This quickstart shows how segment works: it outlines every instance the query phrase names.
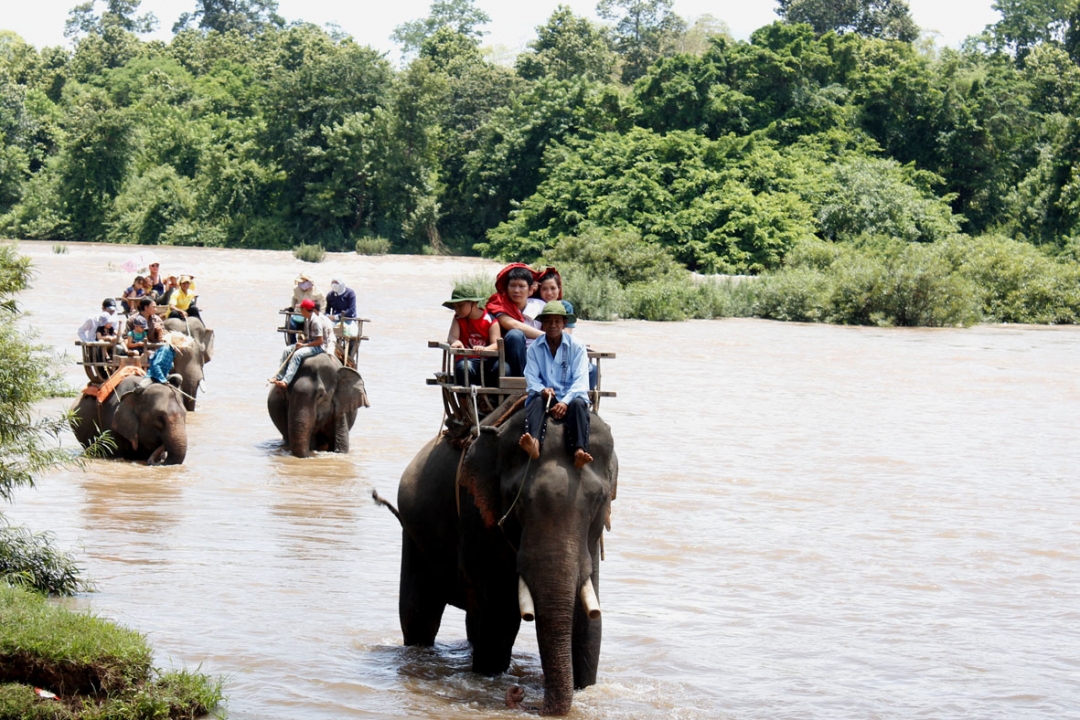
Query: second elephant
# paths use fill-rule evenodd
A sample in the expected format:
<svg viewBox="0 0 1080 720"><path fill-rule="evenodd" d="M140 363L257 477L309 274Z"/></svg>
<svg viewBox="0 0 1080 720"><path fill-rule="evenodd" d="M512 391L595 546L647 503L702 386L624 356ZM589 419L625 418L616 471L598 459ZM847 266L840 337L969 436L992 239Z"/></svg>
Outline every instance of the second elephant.
<svg viewBox="0 0 1080 720"><path fill-rule="evenodd" d="M173 318L165 321L166 331L180 332L193 338L191 347L177 352L174 361L172 372L180 375L182 379L180 389L185 394L184 403L186 410L195 411L197 393L204 376L203 366L213 358L214 340L214 330L206 328L198 318L179 319Z"/></svg>
<svg viewBox="0 0 1080 720"><path fill-rule="evenodd" d="M324 352L303 361L287 391L272 385L267 400L269 415L295 457L306 457L316 450L332 451L346 453L349 449L349 433L355 421L358 408L369 406L363 379L355 369L345 367L334 357Z"/></svg>

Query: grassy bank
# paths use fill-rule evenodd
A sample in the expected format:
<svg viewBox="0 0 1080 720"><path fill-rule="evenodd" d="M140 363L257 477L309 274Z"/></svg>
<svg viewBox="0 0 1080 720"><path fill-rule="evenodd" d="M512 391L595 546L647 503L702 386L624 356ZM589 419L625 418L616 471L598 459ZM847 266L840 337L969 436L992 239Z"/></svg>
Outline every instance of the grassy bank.
<svg viewBox="0 0 1080 720"><path fill-rule="evenodd" d="M185 719L204 716L222 701L221 683L202 674L183 671L160 672L152 667L151 649L140 634L88 614L75 613L49 603L43 595L0 583L0 720L29 719L137 720L155 718ZM44 698L35 689L47 691Z"/></svg>
<svg viewBox="0 0 1080 720"><path fill-rule="evenodd" d="M757 317L777 320L887 326L966 326L979 322L1048 324L1074 324L1080 322L1080 264L1072 254L1050 254L1033 245L1001 237L957 235L934 243L914 243L871 237L851 244L810 240L800 243L786 256L783 267L751 278L731 277L700 278L677 266L660 248L648 246L632 233L598 232L565 242L549 259L564 272L564 296L573 303L580 318L608 321L617 317L669 321L692 318Z"/></svg>

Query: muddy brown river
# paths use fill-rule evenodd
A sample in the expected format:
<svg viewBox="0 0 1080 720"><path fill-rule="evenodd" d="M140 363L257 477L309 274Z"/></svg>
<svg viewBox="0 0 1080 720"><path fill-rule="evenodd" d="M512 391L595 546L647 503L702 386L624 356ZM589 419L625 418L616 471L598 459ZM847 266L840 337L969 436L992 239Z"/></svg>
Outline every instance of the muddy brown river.
<svg viewBox="0 0 1080 720"><path fill-rule="evenodd" d="M597 686L576 693L571 718L1077 718L1080 711L1080 327L981 326L969 329L883 329L723 320L679 323L579 322L578 337L619 357L605 366L603 416L613 428L621 471L603 572L604 638ZM400 530L391 514L370 501L373 487L391 499L408 459L441 427L438 391L423 384L440 360L425 342L444 337L452 315L442 307L455 277L498 268L487 260L430 257L331 255L319 266L299 262L287 252L161 248L162 271L195 273L205 319L218 335L197 412L188 415L189 453L183 466L153 468L111 460L47 474L3 509L13 521L56 532L60 546L74 548L98 591L67 602L147 633L159 667L182 665L225 677L231 719L516 718L501 700L509 684L523 684L532 703L543 697L533 625L522 625L510 674L489 679L471 674L462 612L450 608L434 650L403 648L396 615ZM359 358L372 406L359 412L350 454L294 459L284 451L266 410L266 378L276 369L284 342L273 330L299 271L310 271L324 292L337 274L357 290L361 315L372 319ZM119 295L133 277L119 267L141 248L76 244L56 255L50 243L26 243L38 277L20 300L42 341L74 356L75 329L108 295ZM80 367L66 371L73 385L85 384Z"/></svg>

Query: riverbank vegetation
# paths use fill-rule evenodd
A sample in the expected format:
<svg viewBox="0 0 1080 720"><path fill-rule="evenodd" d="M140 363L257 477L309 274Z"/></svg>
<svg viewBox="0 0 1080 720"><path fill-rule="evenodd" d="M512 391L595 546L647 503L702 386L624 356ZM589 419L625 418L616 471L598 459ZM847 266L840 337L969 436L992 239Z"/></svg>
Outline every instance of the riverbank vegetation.
<svg viewBox="0 0 1080 720"><path fill-rule="evenodd" d="M512 63L494 62L481 43L488 17L469 0L438 0L427 17L399 26L400 64L340 33L278 17L275 2L194 1L169 42L138 39L152 19L138 14L138 2L80 4L67 24L72 48L33 48L11 33L0 33L0 233L27 238L287 249L317 245L329 251L474 252L506 260L575 262L584 238L612 237L646 263L636 279L585 260L567 295L594 317L705 317L729 314L853 323L961 325L977 321L1076 322L1077 308L1067 284L1075 277L1080 236L1080 76L1077 16L1067 3L1020 0L995 5L1001 18L956 51L922 40L903 0L825 4L808 0L778 0L777 21L736 42L717 18L680 19L669 0L602 0L599 25L560 6ZM753 282L695 280L690 274L756 276Z"/></svg>
<svg viewBox="0 0 1080 720"><path fill-rule="evenodd" d="M151 669L149 648L142 636L98 618L73 612L48 603L45 594L70 595L90 589L73 557L55 546L51 535L12 525L0 514L0 718L67 720L71 718L130 720L157 718L194 718L204 715L222 700L221 683L198 673L179 671L160 673ZM0 501L10 501L15 488L33 485L35 476L57 466L81 462L81 458L58 445L58 438L71 416L39 417L33 410L37 401L66 393L53 356L45 348L34 344L15 299L31 280L30 262L8 244L0 247ZM91 456L101 451L98 445L85 451ZM35 687L58 697L36 693Z"/></svg>
<svg viewBox="0 0 1080 720"><path fill-rule="evenodd" d="M203 717L223 700L221 684L200 674L180 670L163 672L152 668L152 652L142 635L89 614L73 612L48 602L42 594L0 583L0 720L109 720L192 719Z"/></svg>

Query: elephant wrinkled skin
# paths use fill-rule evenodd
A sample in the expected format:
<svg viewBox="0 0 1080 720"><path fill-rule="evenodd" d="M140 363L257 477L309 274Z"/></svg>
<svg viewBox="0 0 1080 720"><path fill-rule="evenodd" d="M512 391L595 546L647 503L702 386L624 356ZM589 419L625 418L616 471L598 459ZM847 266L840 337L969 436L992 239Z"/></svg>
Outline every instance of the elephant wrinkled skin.
<svg viewBox="0 0 1080 720"><path fill-rule="evenodd" d="M267 399L268 413L295 457L308 457L315 449L347 453L349 449L349 432L355 422L358 408L369 406L363 379L355 369L345 367L334 357L324 352L304 360L287 390L272 385Z"/></svg>
<svg viewBox="0 0 1080 720"><path fill-rule="evenodd" d="M72 407L76 417L72 423L73 432L83 447L87 447L105 430L111 431L116 447L111 455L132 460L146 460L153 464L180 464L184 462L187 450L186 413L180 393L173 385L150 382L145 378L131 377L123 380L102 404L95 397L83 394L78 397Z"/></svg>
<svg viewBox="0 0 1080 720"><path fill-rule="evenodd" d="M618 467L609 426L592 414L590 449L595 461L577 470L565 442L564 423L550 419L541 458L530 462L517 443L524 430L524 412L520 409L499 427L486 426L463 455L441 436L428 443L405 470L399 486L398 505L403 534L399 613L405 645L433 645L446 604L466 610L466 633L472 646L474 671L489 675L506 671L523 612L519 607L519 582L531 592L545 686L543 714L566 714L571 707L573 690L595 684L602 629L598 606L600 545L616 489ZM594 620L584 606L585 583L591 584ZM455 492L460 492L460 515Z"/></svg>

